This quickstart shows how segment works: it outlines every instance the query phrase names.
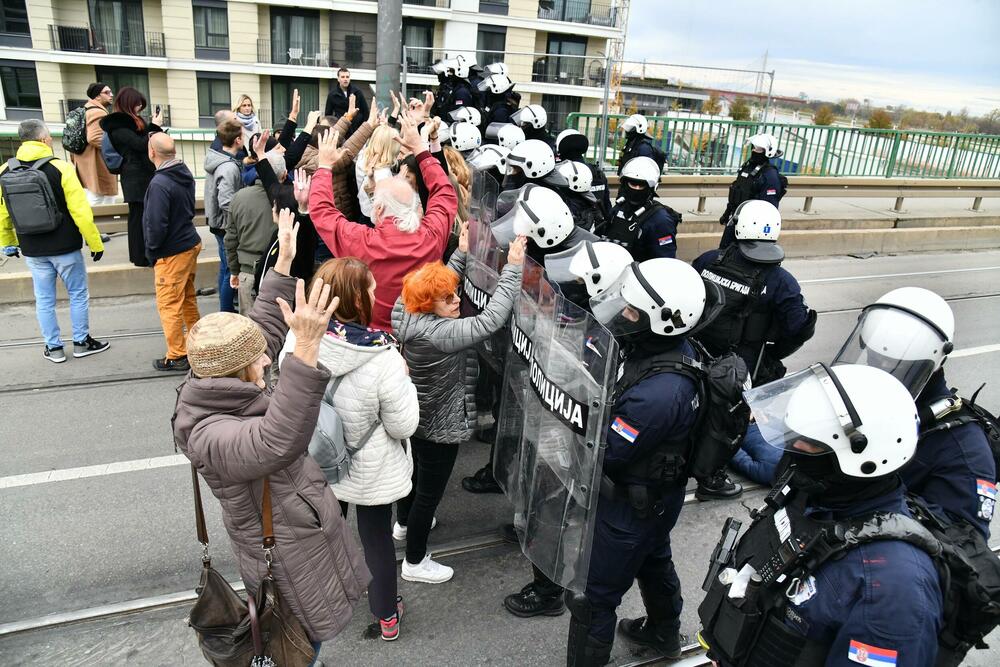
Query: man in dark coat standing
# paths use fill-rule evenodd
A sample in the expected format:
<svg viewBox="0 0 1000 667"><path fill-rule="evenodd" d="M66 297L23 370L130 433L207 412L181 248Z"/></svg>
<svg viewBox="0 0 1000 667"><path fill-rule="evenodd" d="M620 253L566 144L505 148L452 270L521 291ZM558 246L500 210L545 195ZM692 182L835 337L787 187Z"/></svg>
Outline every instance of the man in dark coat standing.
<svg viewBox="0 0 1000 667"><path fill-rule="evenodd" d="M358 112L354 118L345 137L349 137L369 115L369 105L360 88L351 83L351 74L347 68L342 67L338 71L338 85L330 91L326 101L324 115L342 117L348 110L350 96L354 95Z"/></svg>

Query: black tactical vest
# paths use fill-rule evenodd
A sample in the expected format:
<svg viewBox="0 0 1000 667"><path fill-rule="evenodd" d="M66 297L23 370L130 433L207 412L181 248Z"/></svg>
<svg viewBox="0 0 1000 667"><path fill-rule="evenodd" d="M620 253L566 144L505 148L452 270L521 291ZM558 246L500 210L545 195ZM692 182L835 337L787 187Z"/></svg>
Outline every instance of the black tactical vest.
<svg viewBox="0 0 1000 667"><path fill-rule="evenodd" d="M629 216L625 217L619 206L624 203L624 198L619 198L616 202L616 206L612 211L611 218L599 233L604 240L623 246L635 257L637 252L640 248L640 242L643 232L643 224L664 207L653 198L645 205L637 209Z"/></svg>

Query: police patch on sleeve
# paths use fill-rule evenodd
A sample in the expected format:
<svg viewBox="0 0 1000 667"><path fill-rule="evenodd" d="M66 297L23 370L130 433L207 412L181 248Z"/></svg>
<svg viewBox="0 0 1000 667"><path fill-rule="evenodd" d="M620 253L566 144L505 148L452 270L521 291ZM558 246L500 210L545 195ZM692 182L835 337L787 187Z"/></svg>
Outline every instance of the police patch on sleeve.
<svg viewBox="0 0 1000 667"><path fill-rule="evenodd" d="M776 189L774 188L768 188L766 191L766 195L769 196L776 195Z"/></svg>
<svg viewBox="0 0 1000 667"><path fill-rule="evenodd" d="M634 443L639 434L639 431L625 422L621 417L617 417L611 425L611 429L620 435L624 439L630 443Z"/></svg>
<svg viewBox="0 0 1000 667"><path fill-rule="evenodd" d="M976 481L977 487L977 495L979 502L978 517L987 520L992 520L997 498L997 484L989 481L980 479Z"/></svg>
<svg viewBox="0 0 1000 667"><path fill-rule="evenodd" d="M851 640L849 646L848 659L852 662L868 665L884 666L897 664L898 651L887 649L865 644L856 640Z"/></svg>
<svg viewBox="0 0 1000 667"><path fill-rule="evenodd" d="M674 242L673 235L667 235L659 238L658 241L659 246L663 246L671 244Z"/></svg>

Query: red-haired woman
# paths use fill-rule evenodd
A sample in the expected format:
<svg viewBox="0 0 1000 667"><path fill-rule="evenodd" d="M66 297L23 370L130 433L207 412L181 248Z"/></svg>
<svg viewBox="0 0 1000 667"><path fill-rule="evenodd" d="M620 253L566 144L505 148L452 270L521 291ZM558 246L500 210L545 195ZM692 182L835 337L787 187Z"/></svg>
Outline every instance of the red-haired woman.
<svg viewBox="0 0 1000 667"><path fill-rule="evenodd" d="M320 343L319 360L331 373L331 381L323 400L334 407L342 422L344 439L352 448L362 446L351 458L347 476L330 485L346 516L349 504L356 505L359 533L372 579L368 592L369 606L380 626L382 639L390 641L398 637L401 606L397 591L395 549L392 538L392 504L408 495L411 487L412 459L409 449L401 442L413 434L419 418L417 395L395 341L391 334L369 327L374 301L375 280L367 265L358 258L348 257L329 260L320 266L313 279L331 285L331 296L339 297L339 304ZM285 344L286 352L294 349L294 336L290 334Z"/></svg>
<svg viewBox="0 0 1000 667"><path fill-rule="evenodd" d="M139 115L148 105L142 93L132 87L124 87L119 90L114 101L114 111L100 121L101 128L108 134L112 147L122 156L122 163L119 171L123 196L129 210L127 230L128 234L129 260L136 266L150 266L146 254L142 222L144 197L155 170L148 156L148 138L150 134L161 131L162 113L154 113L149 124Z"/></svg>
<svg viewBox="0 0 1000 667"><path fill-rule="evenodd" d="M475 387L478 375L478 359L474 347L502 328L510 316L516 294L520 287L525 244L523 237L512 243L496 291L483 311L478 316L460 318L457 288L464 269L468 247L467 226L462 229L458 248L446 267L440 262L426 264L404 278L401 296L392 313L393 329L404 346L404 355L420 402L420 421L411 443L413 451L413 491L397 505L398 522L393 531L394 538L407 541L406 557L402 565L402 576L405 580L428 583L442 583L452 578L453 570L431 559L427 551L427 539L434 520L434 513L442 497L457 457L459 444L472 438L476 423Z"/></svg>

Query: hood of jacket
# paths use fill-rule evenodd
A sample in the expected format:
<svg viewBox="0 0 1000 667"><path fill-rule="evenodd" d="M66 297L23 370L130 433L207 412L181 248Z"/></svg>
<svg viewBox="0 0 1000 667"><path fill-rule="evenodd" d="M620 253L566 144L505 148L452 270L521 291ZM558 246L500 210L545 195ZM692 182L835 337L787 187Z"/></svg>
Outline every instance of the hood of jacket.
<svg viewBox="0 0 1000 667"><path fill-rule="evenodd" d="M209 148L206 152L204 163L204 168L207 174L213 174L219 166L227 162L234 162L240 164L236 157L224 151Z"/></svg>
<svg viewBox="0 0 1000 667"><path fill-rule="evenodd" d="M255 384L231 377L213 378L199 378L190 373L184 383L177 389L178 399L175 427L175 435L178 441L186 443L194 427L204 419L213 415L224 414L244 416L264 414L270 399L269 391L260 389Z"/></svg>
<svg viewBox="0 0 1000 667"><path fill-rule="evenodd" d="M321 341L319 356L322 364L328 368L333 377L338 377L351 372L372 360L378 355L388 352L396 347L397 341L392 335L384 331L352 323L343 323L336 320L331 320L327 333Z"/></svg>
<svg viewBox="0 0 1000 667"><path fill-rule="evenodd" d="M180 187L187 188L191 186L194 182L194 177L186 165L182 162L178 162L162 169L157 169L153 178L166 178L170 180Z"/></svg>
<svg viewBox="0 0 1000 667"><path fill-rule="evenodd" d="M52 148L43 142L39 141L24 141L18 148L16 154L17 160L24 162L37 160L44 157L52 156L53 152Z"/></svg>
<svg viewBox="0 0 1000 667"><path fill-rule="evenodd" d="M114 130L124 128L138 133L138 127L134 119L129 115L123 112L113 112L100 120L100 126L106 132L110 132Z"/></svg>

